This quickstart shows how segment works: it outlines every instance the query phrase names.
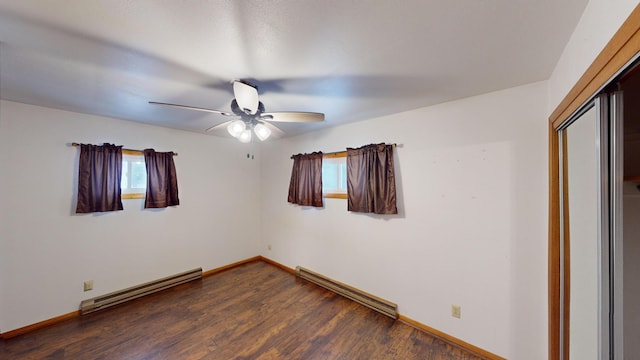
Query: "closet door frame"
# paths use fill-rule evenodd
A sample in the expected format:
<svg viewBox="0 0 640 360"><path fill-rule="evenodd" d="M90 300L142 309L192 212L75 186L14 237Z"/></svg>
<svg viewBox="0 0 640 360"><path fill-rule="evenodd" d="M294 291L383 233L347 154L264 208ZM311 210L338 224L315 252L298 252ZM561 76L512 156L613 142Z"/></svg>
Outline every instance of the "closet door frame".
<svg viewBox="0 0 640 360"><path fill-rule="evenodd" d="M568 322L568 314L562 312L563 305L561 297L563 293L568 293L568 285L562 278L561 270L567 263L566 253L562 247L561 202L560 186L561 172L560 160L561 152L558 131L565 122L574 116L586 104L591 101L619 76L626 69L635 61L640 51L640 5L638 5L570 91L552 113L549 119L549 226L548 249L548 325L549 360L568 359L568 347L569 333L563 329Z"/></svg>

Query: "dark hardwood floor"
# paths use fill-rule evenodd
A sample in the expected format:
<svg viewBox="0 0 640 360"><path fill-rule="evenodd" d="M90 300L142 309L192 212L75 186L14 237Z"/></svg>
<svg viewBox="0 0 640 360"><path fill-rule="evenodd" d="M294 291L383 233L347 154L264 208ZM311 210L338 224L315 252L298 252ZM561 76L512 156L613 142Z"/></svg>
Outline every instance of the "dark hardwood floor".
<svg viewBox="0 0 640 360"><path fill-rule="evenodd" d="M69 320L20 336L0 342L0 359L244 359L481 359L459 348L296 277L274 266L261 261L255 261L203 279L109 309Z"/></svg>

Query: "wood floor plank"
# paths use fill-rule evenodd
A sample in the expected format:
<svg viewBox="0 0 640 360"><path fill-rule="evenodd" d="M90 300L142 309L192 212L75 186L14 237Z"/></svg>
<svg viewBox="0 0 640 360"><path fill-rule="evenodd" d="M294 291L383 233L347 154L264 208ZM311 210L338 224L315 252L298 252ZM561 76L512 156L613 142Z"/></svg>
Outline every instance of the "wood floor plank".
<svg viewBox="0 0 640 360"><path fill-rule="evenodd" d="M226 271L109 309L62 322L33 332L0 342L0 359L253 359L390 359L475 360L480 358L457 347L294 276L286 271L261 261L254 261Z"/></svg>

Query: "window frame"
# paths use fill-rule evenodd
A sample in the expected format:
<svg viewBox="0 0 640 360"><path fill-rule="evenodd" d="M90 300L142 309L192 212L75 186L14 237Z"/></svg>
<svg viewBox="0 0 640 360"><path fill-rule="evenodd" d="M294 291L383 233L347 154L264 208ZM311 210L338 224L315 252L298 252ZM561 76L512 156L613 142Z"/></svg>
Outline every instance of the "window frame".
<svg viewBox="0 0 640 360"><path fill-rule="evenodd" d="M348 195L347 193L337 192L331 192L325 193L323 190L323 198L331 198L344 199L348 199ZM345 158L345 163L346 161L347 154L346 150L341 152L329 153L323 154L323 159Z"/></svg>

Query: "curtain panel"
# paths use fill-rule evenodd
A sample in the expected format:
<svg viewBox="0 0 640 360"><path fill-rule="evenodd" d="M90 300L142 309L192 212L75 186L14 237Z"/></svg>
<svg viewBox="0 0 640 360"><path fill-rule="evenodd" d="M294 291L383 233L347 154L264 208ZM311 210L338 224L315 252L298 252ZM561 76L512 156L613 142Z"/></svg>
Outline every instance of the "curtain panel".
<svg viewBox="0 0 640 360"><path fill-rule="evenodd" d="M291 177L288 196L288 202L303 206L323 207L322 184L322 166L323 152L315 152L310 154L300 154L292 156L294 161L292 169Z"/></svg>
<svg viewBox="0 0 640 360"><path fill-rule="evenodd" d="M382 214L397 214L395 177L393 155L393 145L387 145L383 143L367 145L359 148L347 148L347 158L346 162L347 170L348 211L356 212Z"/></svg>
<svg viewBox="0 0 640 360"><path fill-rule="evenodd" d="M144 208L165 208L169 206L174 206L179 205L177 177L173 156L173 152L157 152L152 149L145 149L144 152L145 163L147 172L147 187Z"/></svg>
<svg viewBox="0 0 640 360"><path fill-rule="evenodd" d="M106 143L101 145L80 144L80 148L77 201L76 213L83 213L102 212L123 210L120 187L122 170L122 147Z"/></svg>

